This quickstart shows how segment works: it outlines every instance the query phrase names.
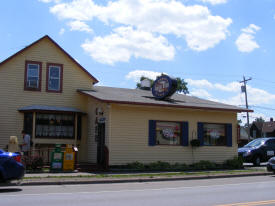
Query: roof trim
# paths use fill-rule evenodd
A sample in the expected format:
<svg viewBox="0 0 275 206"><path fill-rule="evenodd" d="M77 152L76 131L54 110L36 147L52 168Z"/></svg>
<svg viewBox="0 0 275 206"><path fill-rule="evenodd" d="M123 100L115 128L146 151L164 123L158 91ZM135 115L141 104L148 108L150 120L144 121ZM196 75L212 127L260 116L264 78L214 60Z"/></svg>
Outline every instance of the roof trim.
<svg viewBox="0 0 275 206"><path fill-rule="evenodd" d="M46 35L34 42L22 49L17 52L1 62L0 61L0 66L1 66L6 63L13 58L17 56L25 51L29 48L33 46L43 40L46 39L50 40L53 44L57 47L78 66L96 83L100 82L93 76L82 66L70 55L59 45L50 37L47 35Z"/></svg>
<svg viewBox="0 0 275 206"><path fill-rule="evenodd" d="M124 104L135 105L152 106L168 107L173 108L178 108L195 109L211 110L220 111L224 111L241 112L254 112L253 110L243 109L244 110L234 109L214 108L212 107L205 107L187 106L173 105L161 104L147 103L137 102L125 101L111 100L101 99L89 94L88 94L81 90L77 90L78 92L82 94L90 97L96 100L100 101L104 103L109 103Z"/></svg>

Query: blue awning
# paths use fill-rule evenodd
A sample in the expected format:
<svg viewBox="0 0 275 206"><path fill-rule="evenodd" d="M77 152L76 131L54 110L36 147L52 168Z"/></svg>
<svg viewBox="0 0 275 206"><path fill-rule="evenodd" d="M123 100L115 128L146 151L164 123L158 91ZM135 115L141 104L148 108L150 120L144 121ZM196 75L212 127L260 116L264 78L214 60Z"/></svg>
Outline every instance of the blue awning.
<svg viewBox="0 0 275 206"><path fill-rule="evenodd" d="M70 107L60 107L54 106L38 105L33 105L24 107L18 109L18 111L23 112L53 112L57 112L74 113L78 113L85 114L85 113L78 109Z"/></svg>

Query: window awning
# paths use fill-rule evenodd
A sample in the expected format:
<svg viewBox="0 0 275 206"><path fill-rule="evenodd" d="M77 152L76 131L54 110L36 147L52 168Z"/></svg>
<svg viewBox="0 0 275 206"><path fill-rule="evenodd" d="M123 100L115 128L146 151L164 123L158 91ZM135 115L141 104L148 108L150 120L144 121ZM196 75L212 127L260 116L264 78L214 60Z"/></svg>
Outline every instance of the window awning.
<svg viewBox="0 0 275 206"><path fill-rule="evenodd" d="M36 105L33 105L24 107L18 109L19 112L46 112L63 113L74 113L87 114L78 109L70 107L58 107L54 106Z"/></svg>

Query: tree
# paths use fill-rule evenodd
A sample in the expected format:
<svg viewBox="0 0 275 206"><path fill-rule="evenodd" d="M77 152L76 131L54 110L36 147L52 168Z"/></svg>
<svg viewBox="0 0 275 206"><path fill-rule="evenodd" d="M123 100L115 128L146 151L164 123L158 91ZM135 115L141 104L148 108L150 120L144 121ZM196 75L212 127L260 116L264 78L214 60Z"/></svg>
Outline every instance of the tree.
<svg viewBox="0 0 275 206"><path fill-rule="evenodd" d="M262 123L266 121L261 117L258 117L253 121L258 122L262 122Z"/></svg>
<svg viewBox="0 0 275 206"><path fill-rule="evenodd" d="M187 86L188 83L184 81L185 80L178 77L176 78L177 82L177 88L176 92L181 93L188 94L189 92ZM140 82L143 81L144 79L148 79L150 81L151 85L152 88L154 82L155 81L147 77L143 76L141 76L140 81L139 83L137 83L136 87L139 88L141 88L141 83Z"/></svg>

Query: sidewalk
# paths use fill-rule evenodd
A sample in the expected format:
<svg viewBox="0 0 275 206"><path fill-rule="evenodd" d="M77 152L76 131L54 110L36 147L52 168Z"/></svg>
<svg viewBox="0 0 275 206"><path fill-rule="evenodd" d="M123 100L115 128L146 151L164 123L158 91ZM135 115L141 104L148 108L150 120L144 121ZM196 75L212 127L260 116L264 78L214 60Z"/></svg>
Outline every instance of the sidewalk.
<svg viewBox="0 0 275 206"><path fill-rule="evenodd" d="M122 173L113 172L105 173L89 173L83 172L61 173L43 173L25 174L25 176L20 185L54 185L77 184L92 184L115 183L138 182L166 181L187 180L203 179L216 178L222 178L239 177L252 176L273 175L273 173L267 172L265 167L247 167L242 170L230 170L214 171L178 172L156 172Z"/></svg>

